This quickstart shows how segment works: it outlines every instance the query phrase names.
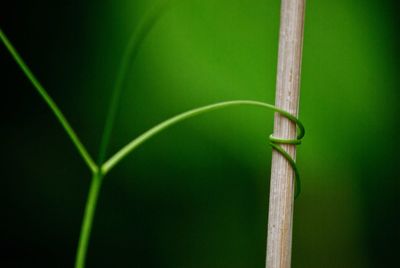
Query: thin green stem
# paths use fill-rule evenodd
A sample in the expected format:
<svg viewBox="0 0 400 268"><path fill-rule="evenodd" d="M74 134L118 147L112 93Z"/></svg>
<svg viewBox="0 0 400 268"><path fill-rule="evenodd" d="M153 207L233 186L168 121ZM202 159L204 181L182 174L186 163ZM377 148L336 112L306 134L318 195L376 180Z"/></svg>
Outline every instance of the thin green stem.
<svg viewBox="0 0 400 268"><path fill-rule="evenodd" d="M17 51L6 36L0 28L0 38L3 43L15 61L22 70L28 79L52 111L70 138L80 154L92 172L97 172L98 169L97 166L90 155L65 117L54 101L47 92L20 56Z"/></svg>
<svg viewBox="0 0 400 268"><path fill-rule="evenodd" d="M133 33L124 52L112 92L111 100L103 132L99 150L98 163L99 167L104 162L107 152L119 104L119 101L123 86L130 64L134 61L145 38L159 18L164 14L168 1L163 0L156 3L142 19ZM79 241L75 267L78 268L82 268L85 266L85 262L90 236L90 232L92 224L101 183L105 175L100 170L93 173L95 174L92 180L89 195L87 202Z"/></svg>
<svg viewBox="0 0 400 268"><path fill-rule="evenodd" d="M139 50L145 39L155 24L164 13L167 8L171 3L171 1L165 0L160 0L150 8L148 12L143 16L138 25L133 32L124 51L119 69L117 74L109 107L101 141L99 152L98 164L99 166L104 162L107 152L107 150L111 136L118 108L119 101L123 87L130 65L137 57Z"/></svg>
<svg viewBox="0 0 400 268"><path fill-rule="evenodd" d="M76 256L75 268L84 268L86 259L88 246L92 227L93 220L98 199L101 188L102 182L102 175L99 173L95 173L92 178L88 196L85 209L80 235Z"/></svg>
<svg viewBox="0 0 400 268"><path fill-rule="evenodd" d="M162 131L179 122L192 117L198 115L211 111L232 106L248 105L252 106L256 106L272 110L283 115L297 124L299 128L299 133L297 139L288 140L286 139L281 139L270 137L271 142L276 143L299 144L301 139L304 135L304 127L300 121L296 117L285 111L278 108L273 105L266 103L256 101L244 100L238 100L234 101L228 101L205 106L188 111L173 117L155 126L142 134L123 147L101 166L101 172L106 175L110 170L130 153L136 149L140 145L155 135Z"/></svg>

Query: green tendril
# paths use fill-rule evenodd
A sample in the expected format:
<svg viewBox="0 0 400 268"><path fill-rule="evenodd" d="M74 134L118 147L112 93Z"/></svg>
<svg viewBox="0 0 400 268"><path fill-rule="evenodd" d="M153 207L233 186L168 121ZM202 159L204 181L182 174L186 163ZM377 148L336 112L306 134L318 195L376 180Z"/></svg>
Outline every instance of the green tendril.
<svg viewBox="0 0 400 268"><path fill-rule="evenodd" d="M296 191L295 196L297 197L300 193L300 178L297 166L294 160L279 144L286 144L299 145L305 133L305 129L303 125L296 117L289 113L270 104L262 102L247 100L236 100L230 101L222 102L205 106L188 111L175 116L155 126L134 139L122 148L101 166L101 173L105 175L106 174L125 157L132 152L139 146L157 134L178 123L186 119L208 112L230 106L237 106L246 105L262 107L277 112L292 121L298 126L299 132L296 139L283 139L272 136L269 137L270 145L276 150L289 162L295 173L296 183Z"/></svg>

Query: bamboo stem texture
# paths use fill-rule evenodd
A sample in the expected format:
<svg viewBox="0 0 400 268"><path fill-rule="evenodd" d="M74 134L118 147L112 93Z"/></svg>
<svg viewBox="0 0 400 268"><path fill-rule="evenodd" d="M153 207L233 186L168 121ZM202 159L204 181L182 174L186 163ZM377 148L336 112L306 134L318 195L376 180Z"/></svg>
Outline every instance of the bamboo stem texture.
<svg viewBox="0 0 400 268"><path fill-rule="evenodd" d="M278 151L273 150L271 172L267 248L266 267L271 268L287 268L291 266L292 230L293 220L294 186L294 173L288 161ZM282 0L281 5L281 10L277 75L276 95L275 105L297 117L299 108L301 64L304 22L305 0ZM286 139L292 139L296 137L296 125L285 117L275 113L274 132L274 137ZM282 146L295 160L296 154L296 145L283 144Z"/></svg>

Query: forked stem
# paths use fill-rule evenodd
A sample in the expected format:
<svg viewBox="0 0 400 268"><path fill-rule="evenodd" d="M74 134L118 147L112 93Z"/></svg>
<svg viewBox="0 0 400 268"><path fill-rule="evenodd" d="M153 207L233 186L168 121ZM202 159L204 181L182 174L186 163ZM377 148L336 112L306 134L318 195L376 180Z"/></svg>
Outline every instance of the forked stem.
<svg viewBox="0 0 400 268"><path fill-rule="evenodd" d="M103 175L99 172L93 174L90 185L89 193L87 198L85 210L80 233L78 246L76 256L75 264L75 268L84 268L86 259L88 246L94 217L98 199L102 184L103 179Z"/></svg>
<svg viewBox="0 0 400 268"><path fill-rule="evenodd" d="M169 0L160 0L154 4L141 20L132 34L124 51L123 55L112 92L111 100L104 127L101 140L97 165L99 166L103 165L107 155L107 150L110 140L119 104L119 100L122 92L124 81L126 78L130 64L134 61L145 38L159 18L164 14L167 7L171 4ZM91 228L95 212L96 205L103 178L105 175L99 168L93 172L93 176L86 205L78 247L75 266L77 268L85 268L85 262L90 236Z"/></svg>

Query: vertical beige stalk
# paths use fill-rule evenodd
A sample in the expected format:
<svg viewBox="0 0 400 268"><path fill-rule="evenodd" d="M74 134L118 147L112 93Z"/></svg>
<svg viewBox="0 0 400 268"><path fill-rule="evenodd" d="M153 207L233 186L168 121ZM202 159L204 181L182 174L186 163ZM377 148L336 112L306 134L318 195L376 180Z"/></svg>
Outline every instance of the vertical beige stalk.
<svg viewBox="0 0 400 268"><path fill-rule="evenodd" d="M271 268L287 268L291 266L292 228L293 222L294 184L294 173L289 163L278 152L274 151L272 157L268 229L266 267ZM300 90L300 75L302 51L305 0L281 0L281 10L279 44L277 75L276 98L275 105L280 108L287 111L296 116L298 115ZM292 139L296 137L296 125L281 115L275 114L274 136L279 138ZM296 152L295 145L281 145L295 160Z"/></svg>

